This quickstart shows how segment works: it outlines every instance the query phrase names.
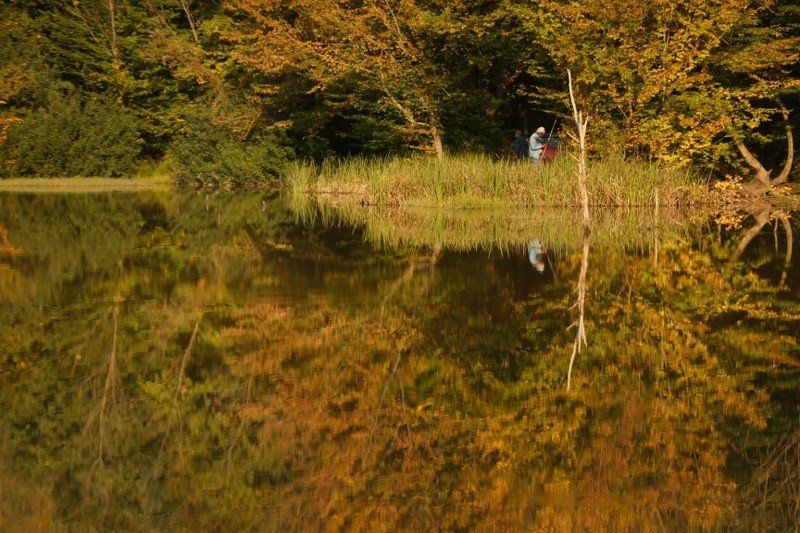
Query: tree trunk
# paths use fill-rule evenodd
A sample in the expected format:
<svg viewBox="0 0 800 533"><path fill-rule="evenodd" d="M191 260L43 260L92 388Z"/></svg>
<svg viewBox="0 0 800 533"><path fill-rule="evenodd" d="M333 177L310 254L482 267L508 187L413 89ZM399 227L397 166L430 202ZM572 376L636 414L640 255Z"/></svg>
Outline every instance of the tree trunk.
<svg viewBox="0 0 800 533"><path fill-rule="evenodd" d="M581 202L583 222L583 247L582 258L577 290L577 299L578 317L575 323L577 331L572 353L569 363L567 377L566 391L570 392L572 370L576 357L581 351L581 347L587 347L585 324L586 276L587 278L591 228L586 183L585 140L588 120L578 108L574 95L571 71L567 69L569 94L573 112L573 117L577 127L579 144L577 157L578 169L576 173L578 180Z"/></svg>
<svg viewBox="0 0 800 533"><path fill-rule="evenodd" d="M789 120L789 112L782 103L780 107L783 118L785 122L785 131L787 142L787 156L781 173L774 179L771 178L771 170L767 170L755 155L747 148L742 139L738 137L734 137L734 142L737 148L744 160L754 171L753 179L749 182L745 184L745 188L751 195L760 196L768 194L775 187L787 182L790 173L792 169L794 156L794 145L793 132Z"/></svg>
<svg viewBox="0 0 800 533"><path fill-rule="evenodd" d="M431 138L431 144L433 151L438 159L441 160L444 154L443 145L441 134L440 123L438 119L438 115L435 111L430 99L425 95L420 98L420 99L424 112L427 116L428 120L427 124L429 129L429 134Z"/></svg>
<svg viewBox="0 0 800 533"><path fill-rule="evenodd" d="M787 155L784 167L778 177L772 180L771 184L773 187L784 183L787 181L793 165L794 151L794 147L793 132L789 120L789 111L781 103L781 111L785 124L785 132L787 140Z"/></svg>
<svg viewBox="0 0 800 533"><path fill-rule="evenodd" d="M109 14L110 42L110 50L114 67L117 71L120 67L120 63L116 25L115 0L108 0L107 5L107 9Z"/></svg>
<svg viewBox="0 0 800 533"><path fill-rule="evenodd" d="M198 35L196 27L196 23L187 0L180 0L180 4L186 16L189 23L191 32L195 43L199 43Z"/></svg>
<svg viewBox="0 0 800 533"><path fill-rule="evenodd" d="M769 190L770 184L770 172L761 163L758 159L746 146L741 138L735 138L734 143L745 161L755 172L753 178Z"/></svg>
<svg viewBox="0 0 800 533"><path fill-rule="evenodd" d="M442 160L444 155L443 144L439 128L435 125L431 125L430 129L430 133L432 142L432 147L437 159Z"/></svg>

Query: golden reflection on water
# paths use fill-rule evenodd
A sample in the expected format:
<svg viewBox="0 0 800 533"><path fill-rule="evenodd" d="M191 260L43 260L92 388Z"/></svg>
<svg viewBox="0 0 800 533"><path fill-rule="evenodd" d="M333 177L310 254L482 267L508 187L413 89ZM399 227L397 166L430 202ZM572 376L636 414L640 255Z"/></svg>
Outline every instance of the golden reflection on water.
<svg viewBox="0 0 800 533"><path fill-rule="evenodd" d="M345 222L285 209L278 199L251 196L173 197L160 193L83 196L0 196L1 245L0 278L0 343L3 347L0 431L0 529L159 530L259 530L294 529L665 530L789 527L798 519L792 499L796 487L798 352L797 272L792 262L782 283L786 254L773 251L771 233L755 235L734 263L729 262L746 232L643 222L630 240L595 221L586 303L587 348L576 360L569 394L564 385L575 332L567 331L582 256L581 241L557 240L557 224L541 222L541 233L518 226L505 233L497 216L492 221L496 235L519 235L514 243L451 239L467 221L420 227L417 244L398 216ZM540 239L549 251L545 271L535 269L524 244ZM544 213L540 220L561 220L562 214Z"/></svg>

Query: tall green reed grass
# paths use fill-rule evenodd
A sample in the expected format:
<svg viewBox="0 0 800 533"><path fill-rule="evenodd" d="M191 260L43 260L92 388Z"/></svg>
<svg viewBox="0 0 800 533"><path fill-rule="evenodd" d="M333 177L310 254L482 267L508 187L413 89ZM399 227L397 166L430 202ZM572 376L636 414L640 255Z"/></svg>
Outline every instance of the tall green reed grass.
<svg viewBox="0 0 800 533"><path fill-rule="evenodd" d="M486 206L579 206L579 190L574 172L576 164L568 153L562 153L549 165L531 165L529 161L496 160L488 156L472 154L450 155L441 160L424 156L369 159L355 158L328 160L321 164L296 163L289 169L288 178L292 192L324 196L335 196L341 201L372 205L477 207ZM588 166L588 184L590 204L595 206L624 207L652 205L657 197L661 205L687 205L710 202L708 186L688 174L651 163L627 159L612 155L603 159L590 162Z"/></svg>

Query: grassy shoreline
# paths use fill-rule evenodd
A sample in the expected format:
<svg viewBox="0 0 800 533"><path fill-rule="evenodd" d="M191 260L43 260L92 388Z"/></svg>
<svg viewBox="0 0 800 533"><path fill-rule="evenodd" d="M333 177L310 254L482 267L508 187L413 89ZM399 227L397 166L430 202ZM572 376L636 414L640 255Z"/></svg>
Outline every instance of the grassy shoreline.
<svg viewBox="0 0 800 533"><path fill-rule="evenodd" d="M165 176L153 177L116 178L84 177L56 178L12 178L0 180L0 192L71 193L130 191L155 190L167 190L171 188L171 180Z"/></svg>
<svg viewBox="0 0 800 533"><path fill-rule="evenodd" d="M486 155L449 156L440 161L427 157L373 159L353 158L321 163L296 163L287 173L289 188L293 195L309 195L335 203L350 203L365 205L419 207L570 207L579 205L579 191L574 174L575 162L565 153L553 163L545 166L533 166L526 161L494 160ZM654 163L627 160L611 156L602 160L589 162L587 183L590 205L619 208L652 206L681 207L718 202L708 184L686 173L666 168Z"/></svg>

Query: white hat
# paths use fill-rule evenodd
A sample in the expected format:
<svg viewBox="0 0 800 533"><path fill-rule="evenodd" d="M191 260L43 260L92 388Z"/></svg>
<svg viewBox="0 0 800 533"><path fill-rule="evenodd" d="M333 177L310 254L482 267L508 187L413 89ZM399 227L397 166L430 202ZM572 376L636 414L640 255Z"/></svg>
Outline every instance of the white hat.
<svg viewBox="0 0 800 533"><path fill-rule="evenodd" d="M537 128L536 133L545 133L545 128L540 126L540 127Z"/></svg>

